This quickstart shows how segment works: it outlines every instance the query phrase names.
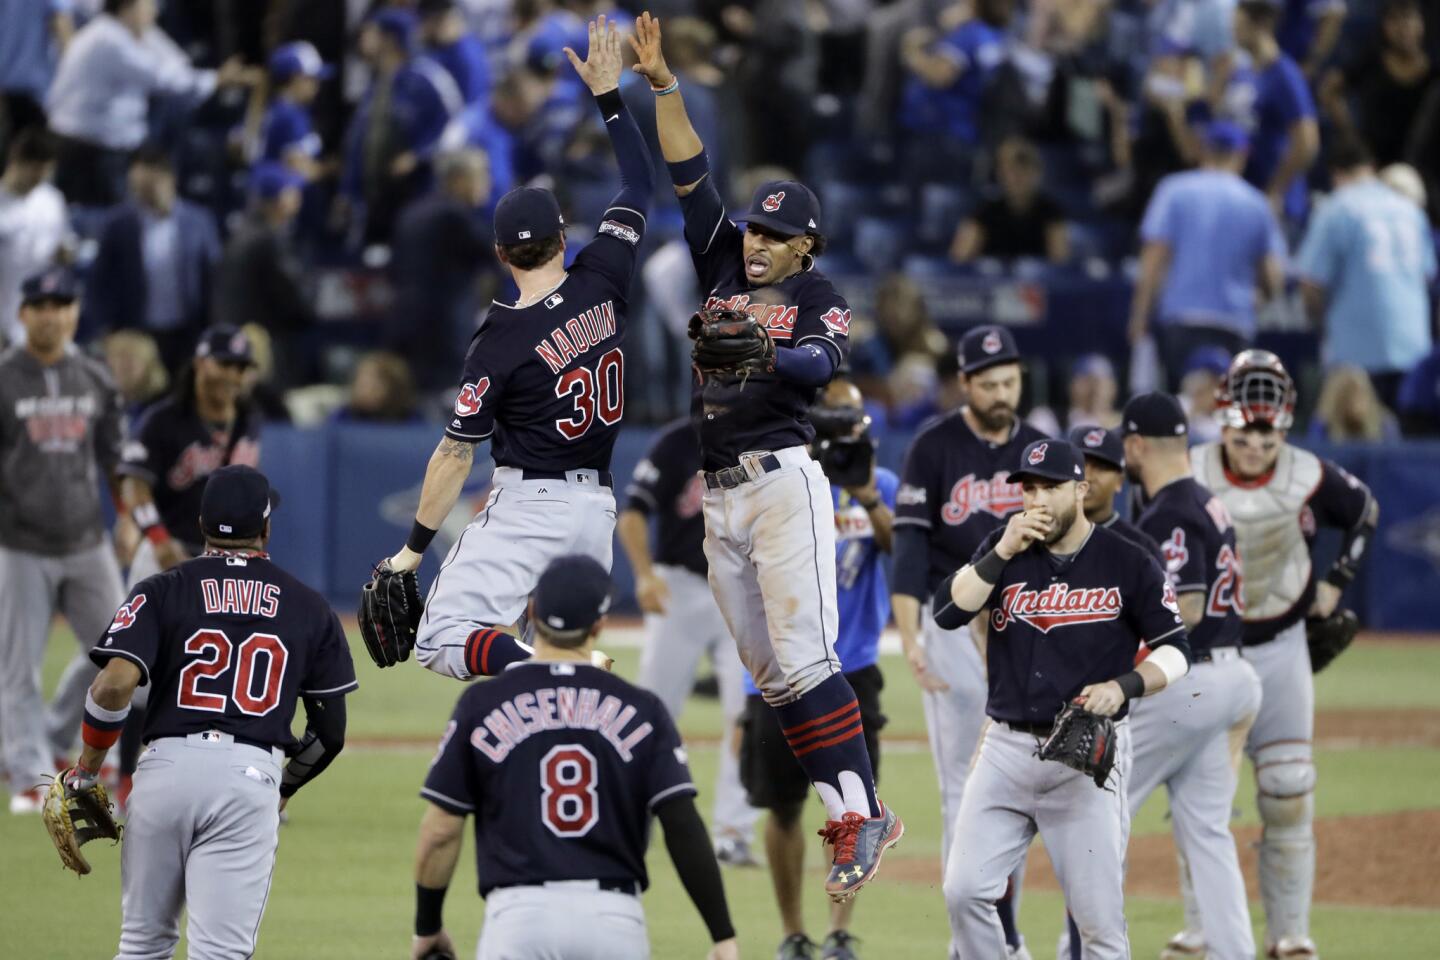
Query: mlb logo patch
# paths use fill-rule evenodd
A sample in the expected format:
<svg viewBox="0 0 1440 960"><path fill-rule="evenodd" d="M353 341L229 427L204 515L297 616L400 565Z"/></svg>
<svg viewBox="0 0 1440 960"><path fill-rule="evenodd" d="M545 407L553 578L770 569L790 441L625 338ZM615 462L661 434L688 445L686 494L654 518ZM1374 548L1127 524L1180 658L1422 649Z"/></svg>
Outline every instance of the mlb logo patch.
<svg viewBox="0 0 1440 960"><path fill-rule="evenodd" d="M543 301L544 305L547 309L553 309L564 302L564 297L557 293L549 296Z"/></svg>
<svg viewBox="0 0 1440 960"><path fill-rule="evenodd" d="M526 230L520 231L517 234L518 239L523 240L529 240L532 235L531 231Z"/></svg>

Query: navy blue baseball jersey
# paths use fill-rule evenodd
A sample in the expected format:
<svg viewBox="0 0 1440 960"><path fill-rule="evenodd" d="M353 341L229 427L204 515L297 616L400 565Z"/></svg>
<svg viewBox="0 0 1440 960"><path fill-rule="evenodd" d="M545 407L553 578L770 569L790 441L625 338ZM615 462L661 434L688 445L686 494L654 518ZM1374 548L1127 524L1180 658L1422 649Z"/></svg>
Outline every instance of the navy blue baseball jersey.
<svg viewBox="0 0 1440 960"><path fill-rule="evenodd" d="M743 232L729 218L711 177L707 176L681 201L686 237L707 307L745 310L765 327L778 351L809 343L821 344L832 354L837 369L847 356L851 310L829 279L814 269L800 272L765 288L762 296L748 282L744 273ZM815 434L807 413L819 391L772 375L753 375L744 380L709 375L695 386L691 415L699 434L705 470L716 470L735 465L741 453L810 444Z"/></svg>
<svg viewBox="0 0 1440 960"><path fill-rule="evenodd" d="M473 685L460 697L420 795L453 815L475 814L477 865L481 896L498 887L577 879L648 883L645 861L652 811L667 799L696 794L676 726L656 696L596 667L571 662L522 661L486 683Z"/></svg>
<svg viewBox="0 0 1440 960"><path fill-rule="evenodd" d="M538 302L523 307L495 300L469 346L447 436L474 443L493 436L491 453L496 465L552 472L585 468L607 470L624 408L624 345L629 289L646 220L641 211L614 205L607 209L596 237L579 252L561 284Z"/></svg>
<svg viewBox="0 0 1440 960"><path fill-rule="evenodd" d="M1043 433L1018 420L1007 441L997 444L977 436L958 410L930 419L917 433L906 454L897 501L895 527L917 527L927 531L930 549L925 595L931 594L940 581L969 561L979 543L1011 514L1023 509L1021 484L1006 481L1028 443L1045 438Z"/></svg>
<svg viewBox="0 0 1440 960"><path fill-rule="evenodd" d="M130 660L142 669L141 684L151 687L143 734L145 740L217 730L258 745L283 746L292 741L291 725L298 696L323 699L341 696L358 687L349 647L337 616L317 593L262 555L213 551L141 581L118 610L108 630L89 655L101 667L113 656Z"/></svg>
<svg viewBox="0 0 1440 960"><path fill-rule="evenodd" d="M682 567L701 575L707 575L708 564L703 551L704 525L702 510L704 483L700 475L701 457L698 438L689 419L682 419L671 423L662 429L641 461L637 465L627 492L627 508L657 517L657 534L654 561L660 564Z"/></svg>
<svg viewBox="0 0 1440 960"><path fill-rule="evenodd" d="M1087 685L1111 680L1131 671L1142 638L1152 647L1173 644L1190 656L1174 591L1159 565L1145 551L1110 530L1096 527L1076 553L1061 557L1037 543L1008 561L985 606L989 607L987 656L988 716L1006 723L1049 724L1063 704L1074 698ZM979 546L971 563L979 560L997 544L1005 531L996 529ZM1127 714L1123 707L1116 719Z"/></svg>
<svg viewBox="0 0 1440 960"><path fill-rule="evenodd" d="M1118 511L1113 513L1107 520L1097 525L1114 532L1148 552L1163 568L1165 564L1164 557L1156 540L1134 524L1123 518Z"/></svg>
<svg viewBox="0 0 1440 960"><path fill-rule="evenodd" d="M1165 570L1177 595L1198 592L1205 594L1204 618L1188 632L1188 641L1197 657L1213 648L1238 646L1241 642L1243 609L1242 572L1233 525L1228 511L1219 498L1189 476L1176 480L1157 491L1139 520L1140 528L1160 543Z"/></svg>
<svg viewBox="0 0 1440 960"><path fill-rule="evenodd" d="M147 409L125 444L117 473L138 477L150 486L157 512L172 537L184 544L191 553L199 553L203 543L198 520L205 482L211 472L228 464L259 466L261 417L252 409L242 405L231 428L210 423L201 418L192 404L171 396Z"/></svg>

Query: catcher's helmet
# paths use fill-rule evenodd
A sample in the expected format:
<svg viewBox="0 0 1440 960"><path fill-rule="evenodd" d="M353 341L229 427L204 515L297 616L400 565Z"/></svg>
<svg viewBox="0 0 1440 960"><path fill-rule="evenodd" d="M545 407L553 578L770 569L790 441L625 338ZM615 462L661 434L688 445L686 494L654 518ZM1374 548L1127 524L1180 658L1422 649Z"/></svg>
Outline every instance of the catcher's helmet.
<svg viewBox="0 0 1440 960"><path fill-rule="evenodd" d="M1233 358L1219 394L1218 409L1224 424L1237 429L1249 426L1266 426L1283 431L1293 426L1297 394L1293 380L1275 354L1267 350L1249 349L1241 352Z"/></svg>

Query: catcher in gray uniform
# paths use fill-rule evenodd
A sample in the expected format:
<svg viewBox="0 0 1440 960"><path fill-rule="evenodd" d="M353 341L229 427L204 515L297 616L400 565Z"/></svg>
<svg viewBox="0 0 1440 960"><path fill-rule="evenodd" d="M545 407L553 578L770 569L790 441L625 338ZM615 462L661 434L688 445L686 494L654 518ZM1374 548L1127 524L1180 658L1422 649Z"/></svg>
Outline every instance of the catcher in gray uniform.
<svg viewBox="0 0 1440 960"><path fill-rule="evenodd" d="M77 283L68 270L53 268L24 280L19 316L27 338L0 355L0 584L0 721L12 813L39 813L41 777L54 772L55 758L69 753L83 712L86 690L98 671L80 649L47 711L41 688L41 670L52 618L57 609L64 614L79 641L87 645L103 633L123 595L118 565L103 522L99 497L101 471L110 481L122 450L121 405L117 390L103 365L82 355L73 345L79 310Z"/></svg>

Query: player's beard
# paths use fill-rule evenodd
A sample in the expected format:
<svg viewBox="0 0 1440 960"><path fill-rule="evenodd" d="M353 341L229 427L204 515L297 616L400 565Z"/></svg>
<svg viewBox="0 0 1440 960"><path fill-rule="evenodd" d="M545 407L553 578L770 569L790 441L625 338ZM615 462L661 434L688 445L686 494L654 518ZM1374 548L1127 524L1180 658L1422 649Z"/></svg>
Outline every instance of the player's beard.
<svg viewBox="0 0 1440 960"><path fill-rule="evenodd" d="M1002 402L997 402L982 410L972 405L971 409L982 428L988 432L999 432L1011 429L1014 423L1016 413L1013 408Z"/></svg>
<svg viewBox="0 0 1440 960"><path fill-rule="evenodd" d="M1044 541L1047 546L1052 545L1067 535L1077 518L1079 508L1072 502L1068 508L1063 511L1051 510L1052 526Z"/></svg>

